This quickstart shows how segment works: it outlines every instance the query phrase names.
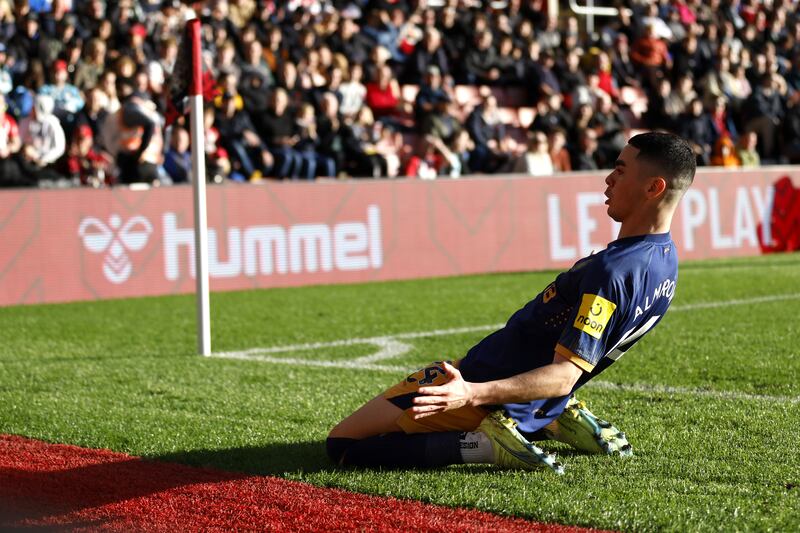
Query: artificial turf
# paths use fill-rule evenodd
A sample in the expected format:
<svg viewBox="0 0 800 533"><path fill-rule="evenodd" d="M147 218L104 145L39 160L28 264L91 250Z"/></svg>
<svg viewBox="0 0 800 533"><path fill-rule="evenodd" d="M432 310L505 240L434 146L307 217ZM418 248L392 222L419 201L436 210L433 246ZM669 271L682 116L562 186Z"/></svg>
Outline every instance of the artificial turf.
<svg viewBox="0 0 800 533"><path fill-rule="evenodd" d="M800 255L682 264L674 305L661 324L600 378L605 386L584 388L579 396L597 413L624 429L636 452L631 459L588 456L548 442L568 468L563 478L547 472L512 472L481 466L462 466L430 471L339 470L326 461L323 442L329 428L358 406L404 376L402 372L206 358L195 355L194 298L185 296L0 308L0 431L50 441L118 451L152 458L283 477L363 492L479 509L548 522L628 530L796 530L800 521L800 350ZM501 323L548 284L554 272L481 276L212 294L213 350L221 352ZM459 358L485 331L402 339L414 349L384 364L411 370L433 360ZM370 345L351 345L279 354L301 360L345 361L375 351ZM754 299L763 296L785 299L697 308L695 304Z"/></svg>

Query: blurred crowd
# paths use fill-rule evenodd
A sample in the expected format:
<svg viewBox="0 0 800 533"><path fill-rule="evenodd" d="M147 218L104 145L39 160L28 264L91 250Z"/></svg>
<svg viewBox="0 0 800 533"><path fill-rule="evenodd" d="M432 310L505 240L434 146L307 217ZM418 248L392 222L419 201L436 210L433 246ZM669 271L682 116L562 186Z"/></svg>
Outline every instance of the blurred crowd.
<svg viewBox="0 0 800 533"><path fill-rule="evenodd" d="M179 40L187 15L193 11L201 18L207 84L204 123L207 175L209 181L334 177L434 177L509 172L539 175L609 167L633 130L671 130L690 139L700 164L733 167L800 162L800 27L795 0L620 0L616 17L596 18L596 32L587 33L583 22L562 5L561 14L548 16L545 0L211 0L185 3L178 0L0 0L0 186L99 185L120 183L176 184L192 180L188 118L166 125L167 91L179 54Z"/></svg>

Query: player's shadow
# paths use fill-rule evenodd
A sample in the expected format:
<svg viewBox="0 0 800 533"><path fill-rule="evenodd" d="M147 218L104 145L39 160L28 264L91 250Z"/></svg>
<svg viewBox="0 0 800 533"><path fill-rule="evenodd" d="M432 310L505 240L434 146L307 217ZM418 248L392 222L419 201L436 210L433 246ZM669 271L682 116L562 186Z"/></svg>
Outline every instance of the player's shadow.
<svg viewBox="0 0 800 533"><path fill-rule="evenodd" d="M295 473L306 473L333 470L334 466L327 457L323 440L311 442L267 444L261 446L252 446L212 450L202 449L180 451L168 454L146 457L154 460L242 473L247 474L280 476Z"/></svg>

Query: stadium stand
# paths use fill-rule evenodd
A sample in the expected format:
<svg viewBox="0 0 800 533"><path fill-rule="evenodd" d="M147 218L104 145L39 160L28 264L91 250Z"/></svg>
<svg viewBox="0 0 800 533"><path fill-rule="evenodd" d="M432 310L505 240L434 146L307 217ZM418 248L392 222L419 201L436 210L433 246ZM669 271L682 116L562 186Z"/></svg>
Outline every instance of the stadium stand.
<svg viewBox="0 0 800 533"><path fill-rule="evenodd" d="M209 181L331 177L460 176L464 174L527 171L528 161L558 158L562 163L537 168L563 170L565 148L575 169L606 167L622 139L640 130L665 129L684 135L693 143L700 164L749 165L800 162L800 29L795 0L704 0L618 1L619 17L604 19L591 35L563 1L559 14L547 14L544 0L212 0L184 3L178 0L0 0L0 186L106 186L136 182L174 183L189 180L184 119L165 131L166 89L180 49L175 38L192 8L203 23L205 66L215 81L206 96ZM567 145L547 148L555 130L563 131Z"/></svg>

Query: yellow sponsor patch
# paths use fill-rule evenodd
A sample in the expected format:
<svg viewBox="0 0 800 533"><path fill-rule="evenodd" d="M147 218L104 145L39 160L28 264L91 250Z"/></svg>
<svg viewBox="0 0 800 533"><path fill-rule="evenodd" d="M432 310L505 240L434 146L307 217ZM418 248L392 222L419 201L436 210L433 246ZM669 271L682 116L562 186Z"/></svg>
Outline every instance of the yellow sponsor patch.
<svg viewBox="0 0 800 533"><path fill-rule="evenodd" d="M616 308L616 304L600 296L592 294L584 294L582 297L581 305L577 316L574 323L574 327L594 337L599 339L602 335L610 319Z"/></svg>

